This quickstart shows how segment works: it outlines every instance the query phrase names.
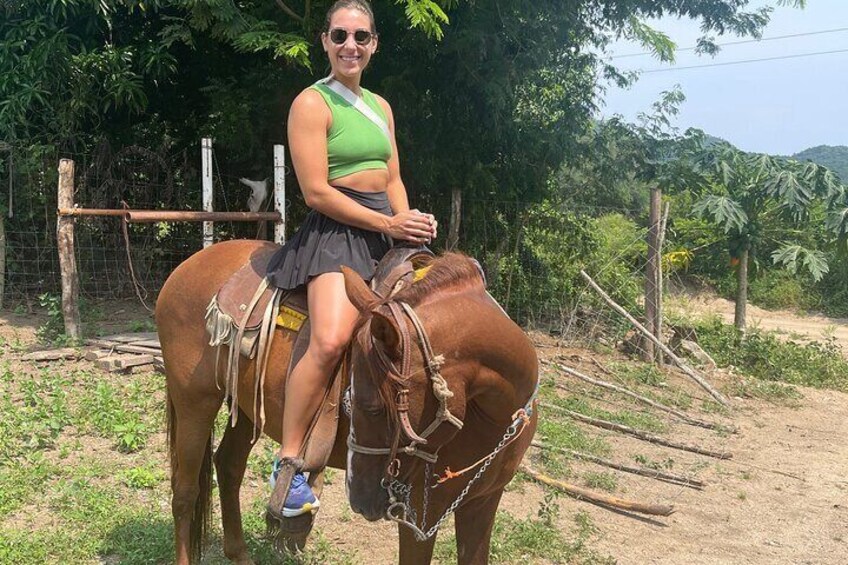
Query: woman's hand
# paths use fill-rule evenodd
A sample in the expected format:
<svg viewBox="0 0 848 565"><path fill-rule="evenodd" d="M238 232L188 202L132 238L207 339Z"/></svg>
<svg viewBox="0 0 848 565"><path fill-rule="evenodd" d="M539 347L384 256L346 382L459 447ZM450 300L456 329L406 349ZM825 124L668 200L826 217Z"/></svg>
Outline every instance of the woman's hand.
<svg viewBox="0 0 848 565"><path fill-rule="evenodd" d="M414 243L423 244L429 243L436 237L438 224L433 215L423 213L417 210L412 210L396 214L390 218L389 225L385 232L389 236L393 239L409 241Z"/></svg>

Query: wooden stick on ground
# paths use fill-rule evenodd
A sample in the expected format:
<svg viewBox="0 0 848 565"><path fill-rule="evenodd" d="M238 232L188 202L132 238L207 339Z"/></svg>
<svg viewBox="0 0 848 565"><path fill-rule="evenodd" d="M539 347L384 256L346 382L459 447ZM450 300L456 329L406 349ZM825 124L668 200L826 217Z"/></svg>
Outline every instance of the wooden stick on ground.
<svg viewBox="0 0 848 565"><path fill-rule="evenodd" d="M540 449L553 451L565 454L581 460L588 461L603 466L624 472L655 479L670 482L699 490L707 485L702 481L684 476L667 473L658 470L645 467L638 467L626 465L585 453L569 449L561 448L544 444L534 440L531 445Z"/></svg>
<svg viewBox="0 0 848 565"><path fill-rule="evenodd" d="M150 354L155 355L161 353L161 349L152 347L138 346L133 343L127 344L118 342L99 339L91 339L86 340L86 344L109 350L117 351L127 353Z"/></svg>
<svg viewBox="0 0 848 565"><path fill-rule="evenodd" d="M566 414L572 418L590 425L613 431L619 432L652 443L680 450L686 451L720 459L732 459L732 454L728 452L719 452L706 449L696 445L679 443L639 430L630 427L615 423L590 417L556 405L547 403L541 403L541 406Z"/></svg>
<svg viewBox="0 0 848 565"><path fill-rule="evenodd" d="M604 506L643 514L659 516L670 516L674 511L673 506L647 504L606 495L554 479L523 464L518 469L537 481L557 489L579 500L584 500Z"/></svg>
<svg viewBox="0 0 848 565"><path fill-rule="evenodd" d="M680 369L703 388L718 402L723 406L729 406L728 400L700 375L691 368L681 359L670 350L664 343L651 333L631 315L619 305L602 289L595 282L585 271L581 270L581 275L598 294L615 310L623 316L639 331L662 350Z"/></svg>
<svg viewBox="0 0 848 565"><path fill-rule="evenodd" d="M643 396L625 388L606 381L598 380L583 374L569 367L555 363L550 363L556 368L574 377L599 387L615 391L633 398L644 404L673 415L688 424L709 429L725 429L724 426L717 424L697 419L685 413Z"/></svg>

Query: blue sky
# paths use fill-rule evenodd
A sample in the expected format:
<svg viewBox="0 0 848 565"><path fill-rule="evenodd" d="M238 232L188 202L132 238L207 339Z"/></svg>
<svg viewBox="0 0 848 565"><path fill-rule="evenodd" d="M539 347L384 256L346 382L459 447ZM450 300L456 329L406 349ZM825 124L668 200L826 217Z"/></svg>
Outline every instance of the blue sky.
<svg viewBox="0 0 848 565"><path fill-rule="evenodd" d="M679 84L687 99L682 105L677 124L680 128L696 127L729 141L744 150L777 154L791 154L815 145L848 145L848 52L772 61L684 70L679 67L848 49L848 30L836 32L723 47L716 57L698 56L689 51L678 52L675 65L664 64L649 56L616 58L613 62L622 69L674 69L669 71L643 74L635 85L626 90L609 87L602 116L619 114L632 121L639 112L647 111L661 93ZM782 7L776 8L762 38L848 28L848 0L809 0L805 10ZM680 48L693 46L700 34L697 22L665 18L649 22L653 27L667 33ZM614 56L644 52L640 45L622 41L613 46ZM726 36L716 39L719 44L748 38ZM757 1L752 6L773 5L777 2Z"/></svg>

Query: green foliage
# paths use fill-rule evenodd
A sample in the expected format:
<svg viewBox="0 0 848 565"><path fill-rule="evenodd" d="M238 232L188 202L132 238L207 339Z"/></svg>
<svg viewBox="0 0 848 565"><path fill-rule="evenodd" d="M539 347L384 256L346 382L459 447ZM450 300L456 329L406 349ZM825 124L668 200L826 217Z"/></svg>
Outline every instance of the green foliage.
<svg viewBox="0 0 848 565"><path fill-rule="evenodd" d="M804 343L783 340L774 334L757 330L749 330L745 335L741 334L732 326L727 325L716 319L706 319L695 324L700 343L713 357L720 366L734 365L744 374L761 380L848 391L848 363L841 350L832 340L816 341Z"/></svg>
<svg viewBox="0 0 848 565"><path fill-rule="evenodd" d="M122 479L124 483L131 488L142 489L151 489L166 479L166 474L162 469L156 466L148 465L143 467L136 467L130 468L122 473Z"/></svg>
<svg viewBox="0 0 848 565"><path fill-rule="evenodd" d="M58 340L60 336L64 337L64 318L62 309L61 296L48 293L43 293L38 298L38 303L41 308L45 309L47 320L37 328L37 335L41 341L48 343Z"/></svg>
<svg viewBox="0 0 848 565"><path fill-rule="evenodd" d="M574 516L575 525L571 535L567 537L561 530L558 523L559 511L555 495L547 494L544 503L539 509L537 517L519 519L507 512L498 512L492 534L490 557L492 563L514 563L539 560L545 560L557 563L611 564L616 562L611 558L601 556L588 549L586 544L597 531L587 514L579 513ZM455 535L442 535L437 541L434 556L444 563L457 562Z"/></svg>
<svg viewBox="0 0 848 565"><path fill-rule="evenodd" d="M138 405L150 404L149 391L136 383L126 387L118 387L106 381L99 380L95 383L89 383L87 387L88 394L81 400L76 415L76 425L82 429L114 440L118 449L124 452L134 452L142 448L152 432L151 425L155 420L150 420L151 415L143 411L127 410L126 405L128 401Z"/></svg>
<svg viewBox="0 0 848 565"><path fill-rule="evenodd" d="M601 472L587 472L584 476L584 485L590 488L597 489L612 493L616 491L618 484L616 476L612 473L603 471Z"/></svg>
<svg viewBox="0 0 848 565"><path fill-rule="evenodd" d="M817 250L806 249L798 245L788 244L776 250L772 254L772 259L774 264L784 266L793 274L798 272L799 267L804 267L806 271L810 273L814 280L819 282L829 270L829 269L824 253Z"/></svg>
<svg viewBox="0 0 848 565"><path fill-rule="evenodd" d="M767 309L798 308L816 308L815 304L811 302L810 285L805 283L796 275L785 270L773 270L762 270L755 279L751 281L749 288L749 297L752 303Z"/></svg>

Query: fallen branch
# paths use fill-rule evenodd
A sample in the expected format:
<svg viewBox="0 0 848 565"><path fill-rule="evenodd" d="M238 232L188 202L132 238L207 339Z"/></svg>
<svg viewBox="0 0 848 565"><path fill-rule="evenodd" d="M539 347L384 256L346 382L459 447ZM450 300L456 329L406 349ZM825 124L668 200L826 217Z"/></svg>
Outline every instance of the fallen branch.
<svg viewBox="0 0 848 565"><path fill-rule="evenodd" d="M598 294L615 310L623 316L641 333L657 346L685 373L703 388L718 402L723 406L729 406L728 400L708 382L691 368L681 359L676 355L660 340L649 331L623 308L619 305L602 289L595 282L585 271L581 270L581 275Z"/></svg>
<svg viewBox="0 0 848 565"><path fill-rule="evenodd" d="M719 452L706 449L695 445L679 443L639 430L623 425L599 419L593 418L553 404L547 403L541 403L541 406L561 412L577 420L597 427L626 434L648 442L672 448L721 459L732 459L732 454L728 452Z"/></svg>
<svg viewBox="0 0 848 565"><path fill-rule="evenodd" d="M688 424L708 429L717 430L725 430L725 427L717 424L700 420L680 411L638 394L630 390L606 381L598 380L583 374L569 367L555 363L550 363L556 368L576 378L580 379L593 385L620 393L635 399L642 403L662 411L673 415Z"/></svg>
<svg viewBox="0 0 848 565"><path fill-rule="evenodd" d="M539 482L557 489L579 500L583 500L604 506L643 514L659 516L670 516L674 511L673 506L647 504L606 495L554 479L523 464L519 468L519 470Z"/></svg>
<svg viewBox="0 0 848 565"><path fill-rule="evenodd" d="M638 467L626 465L585 453L569 449L547 445L534 440L531 445L540 449L553 451L565 454L581 460L588 461L606 467L625 472L659 480L670 482L700 490L707 484L699 480L679 475L672 474L657 470L645 467Z"/></svg>
<svg viewBox="0 0 848 565"><path fill-rule="evenodd" d="M593 364L597 366L600 370L606 374L611 375L613 375L612 371L611 371L607 368L599 361L593 357L592 356L591 360Z"/></svg>

